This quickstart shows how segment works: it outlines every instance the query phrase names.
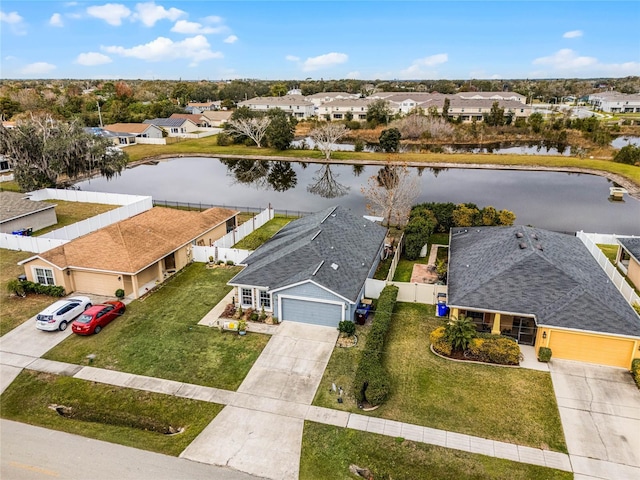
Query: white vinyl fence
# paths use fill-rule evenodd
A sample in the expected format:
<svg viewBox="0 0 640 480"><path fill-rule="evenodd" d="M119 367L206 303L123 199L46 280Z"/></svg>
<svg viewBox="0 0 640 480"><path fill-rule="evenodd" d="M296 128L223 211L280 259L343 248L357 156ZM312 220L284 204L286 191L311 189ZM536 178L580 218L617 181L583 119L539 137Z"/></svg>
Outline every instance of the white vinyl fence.
<svg viewBox="0 0 640 480"><path fill-rule="evenodd" d="M623 276L604 254L597 244L618 245L617 238L638 238L634 236L629 236L597 234L586 233L581 231L575 234L583 243L621 293L628 303L632 305L636 303L640 304L640 298L635 292L633 288L628 284Z"/></svg>
<svg viewBox="0 0 640 480"><path fill-rule="evenodd" d="M365 297L370 298L378 298L385 286L390 285L394 285L399 288L397 301L402 302L420 303L433 305L437 304L439 293L447 294L447 285L441 285L403 282L376 280L371 278L366 280L365 287Z"/></svg>
<svg viewBox="0 0 640 480"><path fill-rule="evenodd" d="M220 248L230 248L255 230L274 218L275 213L273 208L269 207L263 211L224 236L214 242L214 246Z"/></svg>
<svg viewBox="0 0 640 480"><path fill-rule="evenodd" d="M37 237L30 237L7 234L0 234L0 247L12 250L19 250L40 253L61 245L69 241L148 210L153 206L152 197L120 194L71 190L45 189L28 193L32 200L44 200L55 199L69 201L118 205L123 205L121 207L62 228Z"/></svg>
<svg viewBox="0 0 640 480"><path fill-rule="evenodd" d="M0 182L4 182L13 181L14 179L14 175L12 172L11 174L3 175L0 176Z"/></svg>
<svg viewBox="0 0 640 480"><path fill-rule="evenodd" d="M226 248L221 248L213 246L193 246L192 249L193 260L197 262L209 262L209 257L213 257L215 262L221 260L225 262L232 261L236 264L242 264L243 262L253 251L240 249Z"/></svg>

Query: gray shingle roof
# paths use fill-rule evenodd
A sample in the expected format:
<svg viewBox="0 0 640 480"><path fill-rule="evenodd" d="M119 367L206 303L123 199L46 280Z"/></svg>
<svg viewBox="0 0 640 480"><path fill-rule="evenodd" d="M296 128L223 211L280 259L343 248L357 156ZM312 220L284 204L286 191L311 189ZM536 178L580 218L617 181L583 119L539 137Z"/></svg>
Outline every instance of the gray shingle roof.
<svg viewBox="0 0 640 480"><path fill-rule="evenodd" d="M0 224L17 218L45 210L55 208L55 204L44 202L30 200L28 196L22 193L3 191L0 194Z"/></svg>
<svg viewBox="0 0 640 480"><path fill-rule="evenodd" d="M146 120L143 121L144 124L151 124L160 127L179 127L189 120L182 118L154 118L156 119Z"/></svg>
<svg viewBox="0 0 640 480"><path fill-rule="evenodd" d="M618 238L618 242L635 258L638 263L640 263L640 236L635 238Z"/></svg>
<svg viewBox="0 0 640 480"><path fill-rule="evenodd" d="M245 260L247 266L228 283L234 285L247 285L267 287L271 290L304 281L311 280L353 302L357 301L357 297L384 241L386 229L381 226L354 214L343 207L332 207L327 209L291 222ZM332 268L332 264L336 264L338 269Z"/></svg>
<svg viewBox="0 0 640 480"><path fill-rule="evenodd" d="M537 324L640 337L640 318L625 300L587 249L577 237L524 226L508 227L473 227L452 229L448 281L448 300L450 305L465 308L497 311L536 316Z"/></svg>

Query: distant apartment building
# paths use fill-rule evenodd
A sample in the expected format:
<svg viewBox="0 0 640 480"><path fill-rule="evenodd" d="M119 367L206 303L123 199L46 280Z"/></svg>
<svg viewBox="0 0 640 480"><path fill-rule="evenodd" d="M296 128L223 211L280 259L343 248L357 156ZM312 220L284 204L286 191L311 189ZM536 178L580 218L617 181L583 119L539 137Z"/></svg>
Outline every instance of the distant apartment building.
<svg viewBox="0 0 640 480"><path fill-rule="evenodd" d="M314 104L303 97L299 95L288 95L280 97L257 97L240 102L236 105L239 107L247 107L252 110L265 112L271 109L278 108L298 119L302 119L309 118L315 115L315 111Z"/></svg>
<svg viewBox="0 0 640 480"><path fill-rule="evenodd" d="M610 91L608 92L599 93L589 95L588 100L593 107L604 112L613 113L640 113L640 93L630 94L623 94L619 92Z"/></svg>
<svg viewBox="0 0 640 480"><path fill-rule="evenodd" d="M348 119L350 114L352 120L358 121L362 121L366 120L368 107L374 101L366 98L355 98L351 99L333 100L317 107L316 112L318 118L333 120L343 120Z"/></svg>

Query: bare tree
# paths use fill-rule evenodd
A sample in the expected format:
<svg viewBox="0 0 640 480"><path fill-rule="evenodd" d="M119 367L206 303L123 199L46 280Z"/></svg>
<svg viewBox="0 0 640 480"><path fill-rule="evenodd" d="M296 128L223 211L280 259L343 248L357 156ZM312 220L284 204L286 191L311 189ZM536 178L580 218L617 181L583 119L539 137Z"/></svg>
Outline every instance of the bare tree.
<svg viewBox="0 0 640 480"><path fill-rule="evenodd" d="M329 122L324 125L315 129L310 132L310 137L324 154L326 160L330 160L333 145L341 138L346 135L348 130L344 124L338 124Z"/></svg>
<svg viewBox="0 0 640 480"><path fill-rule="evenodd" d="M420 182L418 177L412 173L406 165L393 165L389 164L379 170L377 174L370 177L366 186L362 188L362 192L368 200L367 209L374 215L383 217L386 225L402 226L407 223L411 209L420 194Z"/></svg>
<svg viewBox="0 0 640 480"><path fill-rule="evenodd" d="M235 120L231 120L226 123L231 132L247 136L255 142L258 148L261 148L261 143L271 122L270 118L266 116L258 118L243 118Z"/></svg>
<svg viewBox="0 0 640 480"><path fill-rule="evenodd" d="M342 184L337 181L338 174L333 175L330 164L324 164L316 173L313 178L315 183L307 187L308 192L314 194L318 195L324 198L332 198L341 197L347 194L349 190L349 187Z"/></svg>

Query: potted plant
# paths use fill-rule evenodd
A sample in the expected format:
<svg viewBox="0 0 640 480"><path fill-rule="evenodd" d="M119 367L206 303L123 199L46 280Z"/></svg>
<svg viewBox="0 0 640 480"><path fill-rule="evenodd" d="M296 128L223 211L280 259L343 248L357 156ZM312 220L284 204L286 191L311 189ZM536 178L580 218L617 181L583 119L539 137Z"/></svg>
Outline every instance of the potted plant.
<svg viewBox="0 0 640 480"><path fill-rule="evenodd" d="M244 320L240 320L238 323L238 334L242 336L245 335L246 335L247 325L246 321Z"/></svg>
<svg viewBox="0 0 640 480"><path fill-rule="evenodd" d="M125 296L125 291L122 289L120 288L115 291L115 296L120 300L122 300Z"/></svg>

